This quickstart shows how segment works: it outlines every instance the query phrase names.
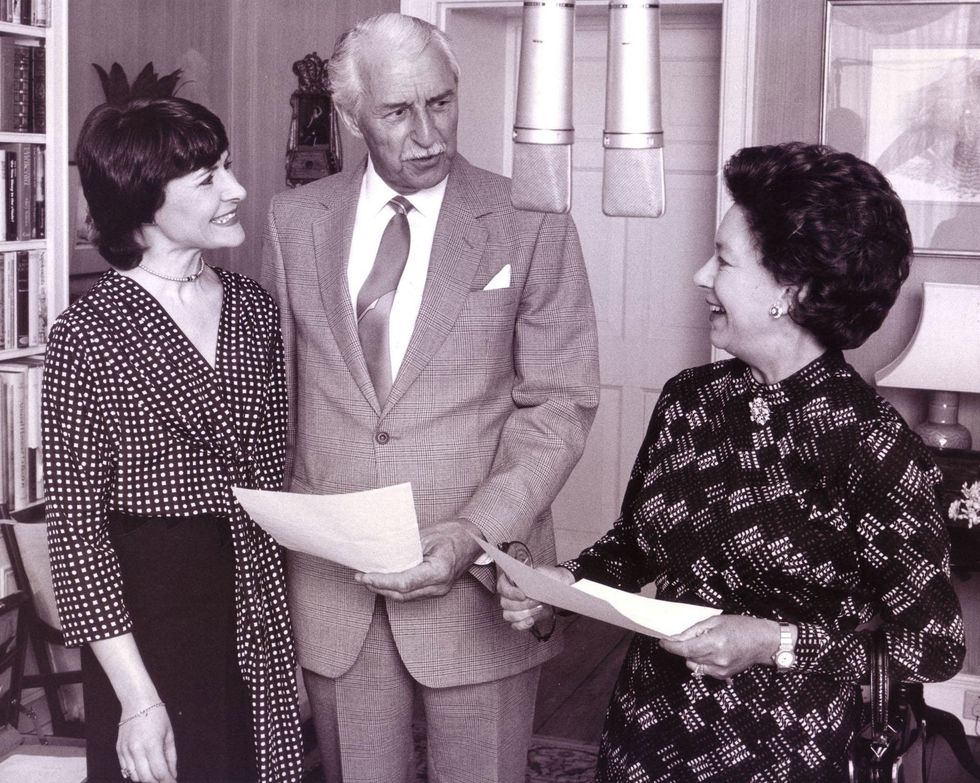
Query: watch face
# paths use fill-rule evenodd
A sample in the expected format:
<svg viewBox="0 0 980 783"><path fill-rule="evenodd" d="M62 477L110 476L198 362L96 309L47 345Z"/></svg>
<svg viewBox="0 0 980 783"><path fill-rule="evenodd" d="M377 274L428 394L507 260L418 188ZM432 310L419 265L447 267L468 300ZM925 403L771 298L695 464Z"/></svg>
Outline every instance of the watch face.
<svg viewBox="0 0 980 783"><path fill-rule="evenodd" d="M785 650L777 653L775 657L775 663L778 668L783 669L791 669L795 662L795 654L791 651Z"/></svg>

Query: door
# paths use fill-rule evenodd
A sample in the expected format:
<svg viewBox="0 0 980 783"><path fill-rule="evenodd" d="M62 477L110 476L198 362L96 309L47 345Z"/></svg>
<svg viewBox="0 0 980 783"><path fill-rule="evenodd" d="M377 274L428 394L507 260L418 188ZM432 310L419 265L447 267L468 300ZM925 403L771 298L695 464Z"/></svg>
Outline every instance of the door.
<svg viewBox="0 0 980 783"><path fill-rule="evenodd" d="M614 523L632 464L663 383L683 368L711 361L705 297L694 288L691 276L712 252L716 221L722 5L662 5L662 77L667 199L667 214L659 219L609 218L601 210L607 22L606 7L578 5L576 13L572 211L580 234L596 306L600 338L602 393L600 407L584 454L554 506L559 558L569 558L594 541ZM509 175L520 39L520 9L456 8L446 21L446 29L455 44L461 65L459 149L472 163Z"/></svg>

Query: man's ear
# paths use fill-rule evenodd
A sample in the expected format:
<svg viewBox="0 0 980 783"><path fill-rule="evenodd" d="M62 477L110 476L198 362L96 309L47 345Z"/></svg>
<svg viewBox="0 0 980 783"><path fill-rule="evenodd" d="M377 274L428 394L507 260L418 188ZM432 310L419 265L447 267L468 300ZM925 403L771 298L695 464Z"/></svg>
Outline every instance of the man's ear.
<svg viewBox="0 0 980 783"><path fill-rule="evenodd" d="M358 138L363 138L363 134L360 129L355 115L344 109L337 109L345 125L351 133L353 135Z"/></svg>

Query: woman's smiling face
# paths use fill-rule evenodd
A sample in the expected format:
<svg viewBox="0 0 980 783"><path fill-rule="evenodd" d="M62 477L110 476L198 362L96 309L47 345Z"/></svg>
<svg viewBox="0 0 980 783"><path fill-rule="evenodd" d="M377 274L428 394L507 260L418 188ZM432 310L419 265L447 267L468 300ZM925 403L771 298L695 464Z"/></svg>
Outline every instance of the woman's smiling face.
<svg viewBox="0 0 980 783"><path fill-rule="evenodd" d="M736 205L730 208L716 231L715 253L694 275L695 284L706 291L706 300L710 309L710 340L713 346L740 358L752 365L765 361L769 352L778 349L775 340L780 331L778 320L770 315L770 307L779 305L784 316L788 308L786 286L780 284L762 264L762 256L742 209Z"/></svg>
<svg viewBox="0 0 980 783"><path fill-rule="evenodd" d="M201 250L239 246L246 237L237 215L238 204L246 197L246 192L235 177L230 168L229 154L227 149L212 167L199 169L169 181L164 188L165 197L163 206L155 213L153 231L144 230L144 235L154 251Z"/></svg>

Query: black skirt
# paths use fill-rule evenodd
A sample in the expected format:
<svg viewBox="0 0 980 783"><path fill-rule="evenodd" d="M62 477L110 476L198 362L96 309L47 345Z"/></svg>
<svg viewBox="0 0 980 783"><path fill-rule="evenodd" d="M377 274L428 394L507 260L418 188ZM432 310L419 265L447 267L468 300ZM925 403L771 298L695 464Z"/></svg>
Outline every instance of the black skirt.
<svg viewBox="0 0 980 783"><path fill-rule="evenodd" d="M234 597L234 556L227 519L214 516L159 518L110 513L109 537L118 555L123 581L123 595L133 623L133 634L143 662L168 712L174 732L178 764L178 777L181 783L256 780L250 699L236 660ZM123 780L116 750L120 706L108 679L87 645L82 652L89 783Z"/></svg>

